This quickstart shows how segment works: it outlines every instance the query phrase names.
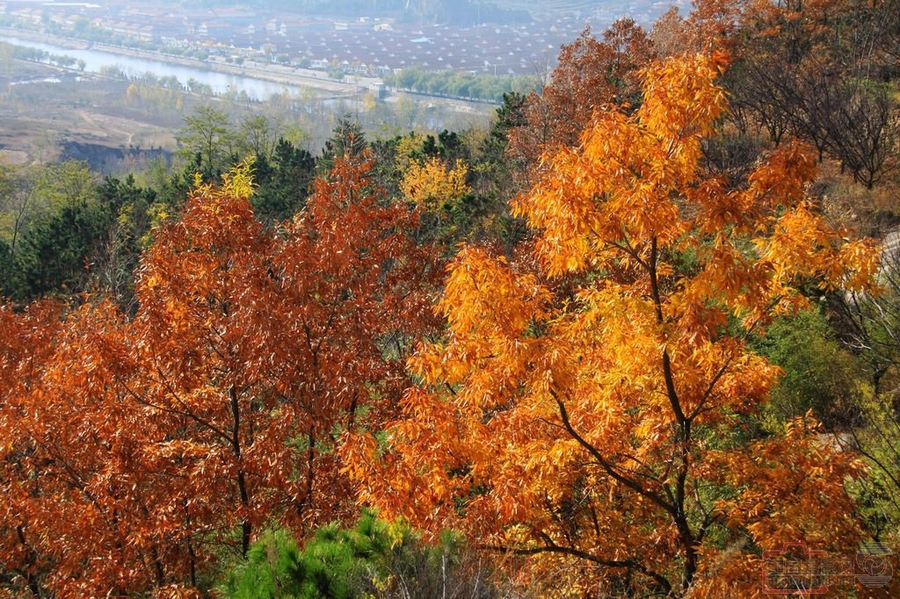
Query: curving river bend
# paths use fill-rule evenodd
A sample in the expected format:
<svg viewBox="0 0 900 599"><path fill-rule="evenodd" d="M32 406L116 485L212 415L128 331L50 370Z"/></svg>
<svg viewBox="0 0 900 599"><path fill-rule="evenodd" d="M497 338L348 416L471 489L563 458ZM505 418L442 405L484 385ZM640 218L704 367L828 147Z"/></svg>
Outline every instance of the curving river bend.
<svg viewBox="0 0 900 599"><path fill-rule="evenodd" d="M42 50L52 54L69 56L77 60L84 61L85 67L84 71L90 73L101 73L112 67L117 68L128 76L134 78L139 78L149 73L158 78L174 76L184 85L191 79L207 86L216 94L245 92L248 97L254 100L265 100L284 93L299 94L302 90L301 86L277 82L245 75L230 74L203 68L171 63L166 61L111 52L95 48L79 49L0 34L0 42Z"/></svg>

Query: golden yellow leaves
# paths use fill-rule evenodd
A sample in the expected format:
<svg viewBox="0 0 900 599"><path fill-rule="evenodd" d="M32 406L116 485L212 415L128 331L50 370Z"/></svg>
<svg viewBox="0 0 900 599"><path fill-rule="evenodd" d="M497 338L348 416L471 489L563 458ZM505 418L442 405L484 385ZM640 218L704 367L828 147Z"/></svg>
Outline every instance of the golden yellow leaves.
<svg viewBox="0 0 900 599"><path fill-rule="evenodd" d="M456 335L482 335L490 330L510 338L522 335L530 321L543 315L544 303L549 299L545 290L540 287L534 277L513 272L502 258L498 260L477 247L465 247L450 267L443 297L439 303L439 309L448 319L451 331ZM466 306L468 310L458 311L457 306Z"/></svg>
<svg viewBox="0 0 900 599"><path fill-rule="evenodd" d="M253 173L253 167L255 158L251 156L245 159L235 166L227 173L223 175L222 191L227 196L237 198L248 198L252 195L254 190Z"/></svg>
<svg viewBox="0 0 900 599"><path fill-rule="evenodd" d="M790 288L804 278L822 277L824 287L864 285L876 268L875 253L868 244L847 244L844 231L833 231L805 198L807 185L815 174L815 160L809 148L797 143L784 143L749 176L749 186L742 190L727 189L722 179L700 177L700 137L710 134L725 109L725 94L714 82L726 63L722 55L697 56L668 60L645 70L644 102L633 115L608 109L597 112L579 147L546 157L550 171L532 191L516 199L513 210L539 232L535 251L548 275L555 277L571 272L601 270L626 280L652 266L656 276L668 277L671 267L666 260L674 254L692 254L700 261L697 276L674 283L679 290L662 307L667 316L681 315L696 328L693 333L710 337L724 322L720 307L727 306L749 326L758 325L771 302L781 310L794 310L803 303ZM648 293L646 287L633 292Z"/></svg>
<svg viewBox="0 0 900 599"><path fill-rule="evenodd" d="M465 397L475 405L492 404L499 400L495 387L504 379L504 385L515 385L516 378L522 375L527 366L534 339L529 339L529 328L543 317L549 295L533 276L515 274L502 260L498 261L481 249L468 247L462 249L450 268L443 296L437 307L448 320L451 346L425 346L419 356L410 360L411 369L430 382L445 381L452 385L468 375L470 380ZM487 362L500 365L499 369L488 368L472 371L471 364ZM452 352L455 359L447 359L444 352Z"/></svg>
<svg viewBox="0 0 900 599"><path fill-rule="evenodd" d="M433 157L422 161L411 161L400 184L400 189L406 197L429 212L437 212L441 210L444 204L456 201L472 191L466 183L468 167L463 161L458 159L453 166L445 165L439 158Z"/></svg>
<svg viewBox="0 0 900 599"><path fill-rule="evenodd" d="M714 130L715 122L726 110L726 95L724 89L716 85L716 80L724 71L727 64L727 56L718 52L711 55L689 55L652 64L644 73L643 101L635 118L656 137L664 141L668 160L688 168L687 173L691 175L699 153L699 138L709 136Z"/></svg>
<svg viewBox="0 0 900 599"><path fill-rule="evenodd" d="M816 507L825 501L846 502L840 480L853 466L818 448L810 431L800 425L785 438L750 444L732 435L734 426L753 418L781 371L747 349L745 338L778 312L796 309L803 300L796 285L809 279L828 285L866 285L876 255L828 226L805 195L815 164L807 148L787 143L757 167L746 189L730 189L723 180L708 176L700 160L700 138L712 133L726 107L724 91L714 83L725 64L722 56L689 56L656 64L645 71L644 104L632 114L608 109L597 112L579 147L545 156L546 174L538 185L515 200L514 209L535 231L533 261L510 262L477 248L464 246L452 264L438 309L448 323L444 340L423 345L409 364L424 385L405 394L403 419L389 427L389 449L377 457L384 467L367 470L366 498L387 509L412 515L422 524L459 525L480 538L528 552L562 548L601 562L624 560L639 564L637 589L666 593L708 571L707 558L735 579L748 573L741 548L727 552L710 546L710 537L765 533L790 523L777 510L797 518L802 534L853 533L853 525ZM573 589L597 585L597 569L572 578ZM388 489L393 479L409 494L400 499ZM415 178L429 177L423 164ZM443 176L435 161L433 177Z"/></svg>
<svg viewBox="0 0 900 599"><path fill-rule="evenodd" d="M872 278L878 267L878 253L871 242L861 241L852 243L845 237L846 233L829 227L819 215L815 214L809 202L803 202L776 218L770 236L755 240L762 258L772 265L777 280L783 284L789 284L799 277L821 277L820 288L831 289L839 287L856 290L871 284Z"/></svg>
<svg viewBox="0 0 900 599"><path fill-rule="evenodd" d="M860 477L864 465L850 452L843 452L829 435L822 434L817 423L809 416L789 421L785 435L754 442L748 453L734 457L726 473L735 482L740 472L740 479L747 487L738 499L720 502L719 509L728 514L731 524L746 526L756 544L763 549L779 549L786 543L805 541L820 546L834 544L855 550L861 530L853 517L853 504L843 487L846 480Z"/></svg>
<svg viewBox="0 0 900 599"><path fill-rule="evenodd" d="M528 219L530 224L542 232L538 245L538 253L551 276L587 268L609 268L616 264L648 261L651 248L644 242L652 238L660 248L678 241L687 228L676 201L696 181L700 154L700 138L711 131L725 107L725 92L714 83L724 63L721 57L708 58L698 56L667 61L647 70L644 103L631 117L612 109L597 111L577 150L563 150L548 158L550 169L547 175L531 193L517 199L514 205L515 213Z"/></svg>

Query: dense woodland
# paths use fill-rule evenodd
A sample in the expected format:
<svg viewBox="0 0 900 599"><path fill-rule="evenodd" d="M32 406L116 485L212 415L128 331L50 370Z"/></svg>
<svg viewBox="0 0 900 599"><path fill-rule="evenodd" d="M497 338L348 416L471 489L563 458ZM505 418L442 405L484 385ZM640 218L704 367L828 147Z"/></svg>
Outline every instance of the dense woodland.
<svg viewBox="0 0 900 599"><path fill-rule="evenodd" d="M823 584L838 596L897 596L900 543L900 340L900 279L895 231L900 221L900 4L896 1L726 2L699 0L688 15L671 10L648 31L625 19L603 32L586 31L562 50L558 67L539 93L506 95L489 129L370 138L348 117L317 155L275 136L263 117L237 125L210 104L184 119L177 166L149 177L100 178L84 164L2 165L0 175L0 472L0 597L524 597L641 596L744 597ZM791 545L857 560L864 576L767 579L772 553Z"/></svg>

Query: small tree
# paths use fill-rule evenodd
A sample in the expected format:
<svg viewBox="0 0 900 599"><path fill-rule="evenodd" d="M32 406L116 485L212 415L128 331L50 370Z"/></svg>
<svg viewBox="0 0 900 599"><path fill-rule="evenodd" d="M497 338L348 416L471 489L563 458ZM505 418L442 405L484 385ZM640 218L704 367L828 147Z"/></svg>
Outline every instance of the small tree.
<svg viewBox="0 0 900 599"><path fill-rule="evenodd" d="M498 595L489 571L472 560L473 553L451 534L445 532L437 543L427 543L407 525L399 521L391 523L378 519L372 512L365 512L352 528L341 528L336 523L320 528L305 544L301 552L289 532L282 530L267 532L251 548L246 559L230 569L220 589L224 596L236 599L254 599L258 597L312 599L324 597L338 599L362 597L430 599L434 597L486 599Z"/></svg>
<svg viewBox="0 0 900 599"><path fill-rule="evenodd" d="M227 169L232 157L232 148L235 137L234 129L227 114L209 105L201 105L195 110L194 114L184 117L184 126L176 137L179 147L178 154L189 163L208 180L215 180Z"/></svg>

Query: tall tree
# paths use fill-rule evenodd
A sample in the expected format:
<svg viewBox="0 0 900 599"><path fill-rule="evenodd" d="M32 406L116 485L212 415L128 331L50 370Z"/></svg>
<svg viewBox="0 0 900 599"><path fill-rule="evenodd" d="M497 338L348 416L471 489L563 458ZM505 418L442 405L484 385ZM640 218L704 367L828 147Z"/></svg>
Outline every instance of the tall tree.
<svg viewBox="0 0 900 599"><path fill-rule="evenodd" d="M140 307L132 333L143 340L140 372L145 378L135 390L134 401L158 413L159 420L169 420L159 431L171 430L158 440L160 450L171 451L178 447L183 453L177 470L194 484L185 485L171 496L172 509L195 502L192 498L203 498L197 513L186 512L192 520L221 531L236 525L241 528L239 547L244 554L249 546L252 525L259 519L251 511L256 501L254 476L257 457L251 451L256 436L268 429L271 410L269 387L259 373L266 355L253 351L267 346L277 312L263 313L262 306L273 306L273 288L267 275L273 242L253 216L249 201L250 187L245 172L228 178L222 191L206 186L198 188L190 199L183 218L163 227L143 260L137 294ZM216 476L200 476L207 469Z"/></svg>
<svg viewBox="0 0 900 599"><path fill-rule="evenodd" d="M225 177L222 186L200 185L193 191L181 218L169 218L154 233L154 242L143 255L135 292L139 306L134 317L124 316L112 302L88 301L67 316L33 308L20 315L0 309L0 377L9 394L0 399L0 488L6 500L0 512L0 585L13 591L76 597L130 594L177 584L200 586L212 563L228 552L245 553L265 523L280 522L305 535L315 526L357 513L336 452L337 439L350 427L377 425L396 410L394 402L409 381L403 366L411 339L431 330L435 318L429 307L434 269L430 250L415 243L416 215L407 205L388 202L366 177L372 163L361 155L352 160L338 159L328 179L319 180L306 208L276 235L255 219L248 196L252 187L246 164Z"/></svg>
<svg viewBox="0 0 900 599"><path fill-rule="evenodd" d="M232 160L236 136L228 114L210 105L200 105L192 115L184 116L184 126L176 137L179 147L178 153L196 172L200 172L207 181L214 181L227 169Z"/></svg>
<svg viewBox="0 0 900 599"><path fill-rule="evenodd" d="M576 149L563 148L549 156L546 176L513 206L535 231L529 255L511 262L476 247L465 247L452 265L438 308L448 322L445 338L422 346L409 364L422 383L404 396L404 416L388 429L386 442L366 433L350 438L345 448L349 471L360 486L361 500L436 532L443 527L462 528L486 548L528 556L536 579L573 593L741 595L759 588L759 550L778 550L786 541L807 542L814 548L853 550L860 534L843 481L860 470L853 458L822 444L808 419L792 422L782 434L753 440L750 424L778 376L778 370L747 348L746 336L765 327L772 317L807 304L796 285L811 280L824 287L865 285L875 265L869 244L844 242L846 232L831 230L803 192L814 171L814 160L803 146L788 143L757 167L745 189L732 191L701 167L701 143L726 109L725 92L714 83L724 66L721 56L695 56L657 63L644 74L642 105L629 113L610 108L598 111Z"/></svg>
<svg viewBox="0 0 900 599"><path fill-rule="evenodd" d="M863 3L838 0L815 0L808 2L746 2L724 3L718 0L702 0L684 22L669 16L656 31L662 38L667 28L688 48L704 47L713 40L714 47L726 47L733 54L735 66L729 74L726 86L733 97L731 119L741 134L766 136L774 145L791 135L815 145L821 159L827 156L839 160L857 181L870 188L899 166L894 149L899 134L894 112L897 104L885 82L896 76L896 40L898 6L896 2Z"/></svg>
<svg viewBox="0 0 900 599"><path fill-rule="evenodd" d="M279 222L292 216L303 208L311 190L311 184L316 172L315 158L307 150L299 148L282 138L280 138L270 158L257 153L254 167L256 180L258 187L251 199L256 216L265 224Z"/></svg>

